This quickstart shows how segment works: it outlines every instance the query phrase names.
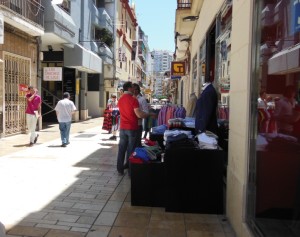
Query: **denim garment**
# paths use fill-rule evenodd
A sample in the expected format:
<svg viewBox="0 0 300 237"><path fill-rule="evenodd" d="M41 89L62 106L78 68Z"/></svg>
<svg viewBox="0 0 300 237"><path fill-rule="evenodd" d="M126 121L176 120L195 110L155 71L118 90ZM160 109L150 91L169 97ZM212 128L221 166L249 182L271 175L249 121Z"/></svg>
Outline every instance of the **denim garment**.
<svg viewBox="0 0 300 237"><path fill-rule="evenodd" d="M60 131L62 144L68 144L69 142L69 137L71 124L71 120L70 122L61 122L59 123L59 127Z"/></svg>
<svg viewBox="0 0 300 237"><path fill-rule="evenodd" d="M137 130L126 130L120 129L120 136L118 152L117 161L117 170L119 173L123 173L124 171L124 166L125 154L126 156L126 163L130 164L129 163L129 158L136 146L136 144ZM130 175L130 171L129 169L129 173Z"/></svg>
<svg viewBox="0 0 300 237"><path fill-rule="evenodd" d="M142 147L141 140L142 139L143 127L142 125L139 125L139 129L137 130L136 143L136 147Z"/></svg>

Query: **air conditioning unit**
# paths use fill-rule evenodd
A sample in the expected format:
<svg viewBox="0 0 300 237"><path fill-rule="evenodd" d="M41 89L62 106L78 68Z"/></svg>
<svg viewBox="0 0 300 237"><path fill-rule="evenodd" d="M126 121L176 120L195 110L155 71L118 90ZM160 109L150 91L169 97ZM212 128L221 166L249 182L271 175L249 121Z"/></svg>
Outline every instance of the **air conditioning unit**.
<svg viewBox="0 0 300 237"><path fill-rule="evenodd" d="M221 102L222 106L229 106L229 93L223 93L225 94L221 94Z"/></svg>

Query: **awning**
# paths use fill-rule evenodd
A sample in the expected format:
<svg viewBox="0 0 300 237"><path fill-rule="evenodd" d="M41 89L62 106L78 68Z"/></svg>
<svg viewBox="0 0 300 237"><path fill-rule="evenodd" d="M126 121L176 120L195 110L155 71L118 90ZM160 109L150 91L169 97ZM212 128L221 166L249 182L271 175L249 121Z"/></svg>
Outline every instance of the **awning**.
<svg viewBox="0 0 300 237"><path fill-rule="evenodd" d="M102 73L102 60L98 55L78 44L77 43L73 49L72 48L64 47L64 66L66 67L75 68L79 70L79 71L83 71L89 73Z"/></svg>
<svg viewBox="0 0 300 237"><path fill-rule="evenodd" d="M289 48L281 51L272 56L268 61L268 74L271 75L279 75L298 72L300 71L300 45L296 45L294 46Z"/></svg>

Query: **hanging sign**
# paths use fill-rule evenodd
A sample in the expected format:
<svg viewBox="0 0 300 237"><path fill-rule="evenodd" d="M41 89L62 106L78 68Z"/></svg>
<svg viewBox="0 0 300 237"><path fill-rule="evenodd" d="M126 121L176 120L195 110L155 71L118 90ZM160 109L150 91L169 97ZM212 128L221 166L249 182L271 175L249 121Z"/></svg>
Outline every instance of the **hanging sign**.
<svg viewBox="0 0 300 237"><path fill-rule="evenodd" d="M181 77L185 75L185 62L171 62L171 78L174 79L180 79Z"/></svg>
<svg viewBox="0 0 300 237"><path fill-rule="evenodd" d="M44 74L43 72L43 80L46 81L62 81L62 67L44 67L43 70Z"/></svg>

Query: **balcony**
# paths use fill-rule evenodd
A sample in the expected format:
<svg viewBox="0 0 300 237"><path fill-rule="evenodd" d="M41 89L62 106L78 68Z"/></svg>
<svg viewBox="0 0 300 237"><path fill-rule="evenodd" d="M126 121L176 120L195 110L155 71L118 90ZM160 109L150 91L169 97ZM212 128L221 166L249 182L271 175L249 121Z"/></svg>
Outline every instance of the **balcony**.
<svg viewBox="0 0 300 237"><path fill-rule="evenodd" d="M46 10L45 13L45 33L42 37L42 43L44 47L48 45L52 45L55 51L60 50L62 45L69 47L73 47L77 42L77 40L79 29L76 25L73 19L67 11L58 5L52 4L50 0L42 0ZM42 48L46 51L47 49Z"/></svg>
<svg viewBox="0 0 300 237"><path fill-rule="evenodd" d="M104 28L108 30L111 33L113 33L113 25L112 20L109 15L106 11L105 8L97 8L95 7L92 12L92 20L93 24L94 24L100 28Z"/></svg>
<svg viewBox="0 0 300 237"><path fill-rule="evenodd" d="M33 36L41 36L44 32L44 7L36 1L32 0L0 0L0 10L4 17L4 21L13 26Z"/></svg>
<svg viewBox="0 0 300 237"><path fill-rule="evenodd" d="M106 64L111 64L112 66L113 62L113 54L109 47L105 44L103 43L99 44L98 42L99 48L98 46L99 50L98 55L99 53L99 55L102 59L105 65Z"/></svg>
<svg viewBox="0 0 300 237"><path fill-rule="evenodd" d="M204 0L199 0L195 1L191 0L177 0L176 18L175 23L175 36L176 56L177 60L180 59L184 59L182 58L186 56L186 50L188 49L191 38L192 35L196 26L199 16Z"/></svg>
<svg viewBox="0 0 300 237"><path fill-rule="evenodd" d="M188 9L186 8L190 9L191 8L191 4L192 0L177 0L177 9Z"/></svg>

